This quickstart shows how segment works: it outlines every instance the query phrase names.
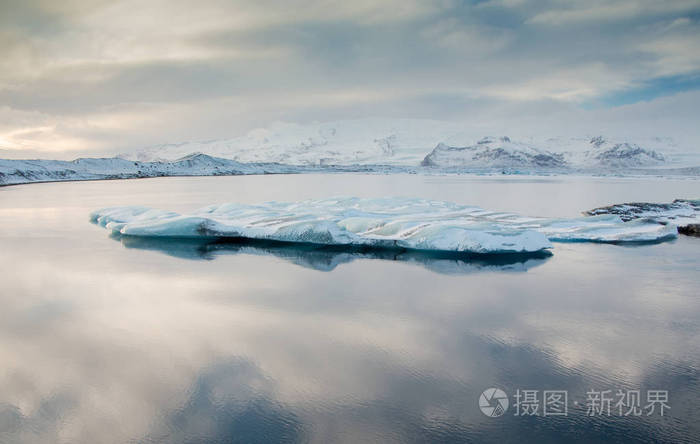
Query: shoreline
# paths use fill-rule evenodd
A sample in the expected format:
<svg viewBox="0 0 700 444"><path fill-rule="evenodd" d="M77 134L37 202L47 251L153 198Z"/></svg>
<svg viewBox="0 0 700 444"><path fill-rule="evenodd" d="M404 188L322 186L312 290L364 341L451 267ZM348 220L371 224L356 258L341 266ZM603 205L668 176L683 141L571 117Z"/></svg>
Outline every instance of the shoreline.
<svg viewBox="0 0 700 444"><path fill-rule="evenodd" d="M696 180L700 180L700 175L684 174L663 174L657 171L647 172L640 171L635 174L625 174L610 172L596 172L574 171L570 172L554 171L520 171L516 172L503 170L499 171L489 170L462 170L435 169L420 167L400 167L388 165L369 165L365 167L339 166L318 167L283 165L279 167L288 167L290 170L274 171L245 172L213 174L167 174L139 175L124 177L107 177L31 180L13 183L0 183L0 188L5 187L45 183L127 180L165 178L163 177L217 177L279 175L322 174L360 174L383 175L420 175L432 177L449 176L465 176L469 175L491 177L578 177L601 178L636 179Z"/></svg>

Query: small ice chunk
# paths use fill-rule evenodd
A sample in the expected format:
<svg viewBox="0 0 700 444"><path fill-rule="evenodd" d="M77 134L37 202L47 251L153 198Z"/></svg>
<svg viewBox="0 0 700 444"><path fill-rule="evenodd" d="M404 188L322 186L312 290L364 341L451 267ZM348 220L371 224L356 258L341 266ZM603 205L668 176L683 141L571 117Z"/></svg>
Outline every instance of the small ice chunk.
<svg viewBox="0 0 700 444"><path fill-rule="evenodd" d="M652 219L660 223L666 223L679 226L700 222L700 200L677 199L670 203L652 203L640 202L620 204L597 208L584 212L585 215L593 216L598 215L611 214L618 215L622 220L627 221L644 218Z"/></svg>

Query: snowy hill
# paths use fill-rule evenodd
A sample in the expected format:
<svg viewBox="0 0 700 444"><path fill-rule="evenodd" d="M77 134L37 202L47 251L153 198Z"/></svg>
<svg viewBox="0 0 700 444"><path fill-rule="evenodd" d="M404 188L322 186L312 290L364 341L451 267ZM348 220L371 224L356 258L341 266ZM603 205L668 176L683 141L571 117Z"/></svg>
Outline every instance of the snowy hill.
<svg viewBox="0 0 700 444"><path fill-rule="evenodd" d="M659 139L633 142L620 139L616 140L598 136L583 139L579 138L572 138L567 140L553 139L543 142L544 147L548 145L554 149L558 149L564 156L569 164L582 168L598 168L617 169L662 166L668 164L675 164L672 159L668 159L659 149L673 152L677 151L677 147L670 141L663 141Z"/></svg>
<svg viewBox="0 0 700 444"><path fill-rule="evenodd" d="M635 144L625 143L618 143L611 146L602 148L588 152L590 158L602 166L611 167L633 167L658 165L665 162L665 156L652 150L646 150Z"/></svg>
<svg viewBox="0 0 700 444"><path fill-rule="evenodd" d="M460 137L453 135L451 143L440 143L424 159L421 164L425 166L448 168L518 168L533 171L570 169L580 171L604 171L622 173L634 172L641 168L661 168L690 166L681 159L678 147L669 140L657 138L649 140L642 140L636 143L619 139L611 139L601 136L577 138L550 138L542 140L528 138L523 141L515 141L508 137L486 137L472 144L458 145ZM657 149L667 149L672 153L668 156ZM685 152L685 157L692 157ZM695 162L700 162L696 157Z"/></svg>
<svg viewBox="0 0 700 444"><path fill-rule="evenodd" d="M485 137L473 145L461 147L450 146L444 143L439 143L421 162L421 166L451 168L520 168L543 169L560 169L567 166L563 155L542 150L530 145L520 142L514 142L508 137Z"/></svg>
<svg viewBox="0 0 700 444"><path fill-rule="evenodd" d="M172 162L149 162L133 161L117 158L83 158L72 161L40 160L0 160L0 185L5 185L34 182L78 180L86 180L197 175L203 176L278 173L289 173L302 172L299 168L273 164L243 164L232 160L216 158L201 154L194 154Z"/></svg>

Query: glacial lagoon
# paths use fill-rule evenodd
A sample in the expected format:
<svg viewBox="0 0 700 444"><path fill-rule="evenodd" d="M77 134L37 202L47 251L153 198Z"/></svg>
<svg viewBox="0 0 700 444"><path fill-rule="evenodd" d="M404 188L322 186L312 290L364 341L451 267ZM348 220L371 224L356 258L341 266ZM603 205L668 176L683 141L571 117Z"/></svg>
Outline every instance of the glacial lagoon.
<svg viewBox="0 0 700 444"><path fill-rule="evenodd" d="M676 198L699 198L700 186L696 180L604 177L452 176L335 174L178 178L37 184L0 188L0 266L3 272L0 299L0 442L355 442L506 442L522 439L540 442L695 442L700 432L700 239L682 236L670 241L631 246L583 243L555 243L550 255L502 258L444 257L407 252L349 251L260 243L214 243L116 237L88 220L92 210L109 206L138 205L187 212L213 203L287 201L344 196L368 197L401 196L441 200L530 216L577 217L583 210L628 201L668 202ZM508 407L497 418L480 407L480 396L488 388L497 388L507 395ZM566 393L566 415L545 415L545 391ZM639 412L616 404L619 395L639 392ZM591 400L600 394L611 397L610 411L591 409ZM647 409L650 394L667 393L666 401ZM522 403L526 390L534 402Z"/></svg>

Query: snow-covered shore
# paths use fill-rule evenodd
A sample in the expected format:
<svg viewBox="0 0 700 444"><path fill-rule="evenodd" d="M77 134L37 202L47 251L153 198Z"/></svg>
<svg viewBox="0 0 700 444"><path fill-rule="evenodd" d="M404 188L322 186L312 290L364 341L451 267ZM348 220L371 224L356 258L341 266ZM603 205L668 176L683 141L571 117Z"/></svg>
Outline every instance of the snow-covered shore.
<svg viewBox="0 0 700 444"><path fill-rule="evenodd" d="M435 165L406 166L373 164L337 165L292 165L276 163L243 163L228 159L217 158L202 154L194 154L175 161L153 161L149 162L133 161L120 158L82 158L72 161L50 160L10 160L0 159L0 186L45 182L102 180L182 176L208 176L321 173L427 174L434 175L452 174L515 175L581 175L604 176L643 176L700 178L700 167L612 168L588 168L552 167L536 165L510 166L496 166L480 165L476 166L447 164L443 166Z"/></svg>
<svg viewBox="0 0 700 444"><path fill-rule="evenodd" d="M296 172L296 169L274 164L243 164L232 160L215 158L201 154L189 156L172 162L146 162L134 161L118 158L83 158L72 161L44 160L0 160L0 185L7 185L36 182L139 178L148 177L198 175L204 176L221 175L258 174Z"/></svg>
<svg viewBox="0 0 700 444"><path fill-rule="evenodd" d="M47 160L0 160L0 186L44 182L123 179L177 176L261 175L266 174L292 174L322 172L393 172L397 171L405 172L411 169L399 169L383 166L360 166L354 167L330 166L329 167L288 165L273 163L242 163L228 159L217 158L201 154L195 154L170 162L155 161L151 162L132 161L119 158L82 158L71 161Z"/></svg>

